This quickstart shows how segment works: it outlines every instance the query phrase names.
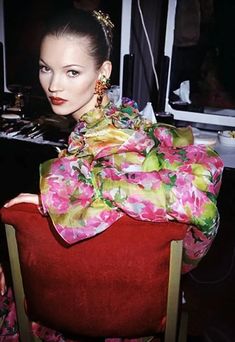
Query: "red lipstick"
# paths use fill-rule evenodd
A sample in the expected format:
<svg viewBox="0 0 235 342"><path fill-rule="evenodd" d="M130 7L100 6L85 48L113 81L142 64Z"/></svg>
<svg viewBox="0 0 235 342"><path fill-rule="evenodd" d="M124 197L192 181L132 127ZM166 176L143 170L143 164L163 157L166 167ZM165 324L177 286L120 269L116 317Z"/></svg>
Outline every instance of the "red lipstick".
<svg viewBox="0 0 235 342"><path fill-rule="evenodd" d="M49 97L52 104L55 105L61 105L65 103L66 102L68 101L62 98L56 97Z"/></svg>

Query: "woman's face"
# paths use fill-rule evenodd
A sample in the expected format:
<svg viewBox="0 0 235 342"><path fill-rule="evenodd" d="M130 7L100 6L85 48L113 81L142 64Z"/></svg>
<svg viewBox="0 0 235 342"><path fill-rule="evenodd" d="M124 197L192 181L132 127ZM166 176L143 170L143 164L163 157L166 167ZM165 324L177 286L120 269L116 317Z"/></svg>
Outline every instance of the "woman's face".
<svg viewBox="0 0 235 342"><path fill-rule="evenodd" d="M96 102L96 96L94 92L96 82L101 73L105 74L101 68L97 71L95 61L88 53L88 43L87 38L81 38L71 35L65 35L58 37L50 35L44 38L41 46L39 66L39 77L41 85L51 105L54 112L59 115L64 115L73 114L73 117L78 120L80 116L95 107Z"/></svg>

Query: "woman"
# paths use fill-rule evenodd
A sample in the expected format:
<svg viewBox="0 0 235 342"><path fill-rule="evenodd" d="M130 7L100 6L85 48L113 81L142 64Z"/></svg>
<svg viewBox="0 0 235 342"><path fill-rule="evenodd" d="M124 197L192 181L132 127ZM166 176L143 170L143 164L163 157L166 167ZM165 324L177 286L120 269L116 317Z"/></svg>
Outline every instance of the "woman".
<svg viewBox="0 0 235 342"><path fill-rule="evenodd" d="M111 20L109 25L104 28L105 24L100 21L86 12L76 12L72 11L61 17L56 17L42 40L41 47L39 65L39 79L42 87L51 105L54 112L58 115L72 115L76 121L79 121L80 116L95 107L98 95L95 91L96 83L99 78L108 80L110 76L112 66L109 60L111 51L112 44L111 29L112 27ZM33 203L39 205L39 195L21 194L9 202L4 206L9 206L17 203L24 202ZM69 21L74 22L74 28L71 23L71 33L68 25L67 32L63 32L64 28ZM104 95L102 105L108 104L108 96ZM94 41L97 40L93 48L89 48L89 44L92 43L93 37L94 34ZM87 26L91 33L86 33ZM58 37L56 30L58 24ZM88 27L90 20L92 25ZM89 55L86 51L90 50ZM75 31L78 30L78 35Z"/></svg>
<svg viewBox="0 0 235 342"><path fill-rule="evenodd" d="M5 208L21 202L35 203L43 213L49 215L57 232L70 244L92 237L106 229L122 216L126 214L139 220L145 220L154 222L172 220L188 223L188 232L185 240L184 273L197 265L199 261L206 253L216 233L218 225L218 215L216 200L220 186L223 164L216 152L205 146L194 146L191 128L178 128L167 126L155 125L146 120L140 115L136 103L126 98L118 108L110 102L106 92L109 86L109 79L112 67L110 60L113 25L108 16L96 11L90 12L77 11L65 14L53 21L43 39L41 46L39 66L39 79L54 112L58 115L72 115L77 123L69 138L68 149L62 152L58 158L48 161L41 165L40 195L22 194L6 203Z"/></svg>

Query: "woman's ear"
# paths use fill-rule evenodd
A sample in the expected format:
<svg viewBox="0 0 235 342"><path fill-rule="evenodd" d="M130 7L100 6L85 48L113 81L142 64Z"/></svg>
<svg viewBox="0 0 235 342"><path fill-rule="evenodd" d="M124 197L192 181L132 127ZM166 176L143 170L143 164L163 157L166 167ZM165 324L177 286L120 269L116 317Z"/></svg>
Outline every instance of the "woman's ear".
<svg viewBox="0 0 235 342"><path fill-rule="evenodd" d="M109 79L112 71L112 65L111 61L104 61L100 69L99 76L99 77L104 76L108 79Z"/></svg>

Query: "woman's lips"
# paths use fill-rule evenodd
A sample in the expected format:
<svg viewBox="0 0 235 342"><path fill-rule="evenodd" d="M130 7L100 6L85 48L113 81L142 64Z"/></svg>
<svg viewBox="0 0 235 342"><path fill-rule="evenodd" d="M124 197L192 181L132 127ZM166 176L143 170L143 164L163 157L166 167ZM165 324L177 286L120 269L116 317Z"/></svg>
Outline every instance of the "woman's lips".
<svg viewBox="0 0 235 342"><path fill-rule="evenodd" d="M66 101L67 103L67 100L57 97L49 97L52 104L55 105L61 105L65 103Z"/></svg>

